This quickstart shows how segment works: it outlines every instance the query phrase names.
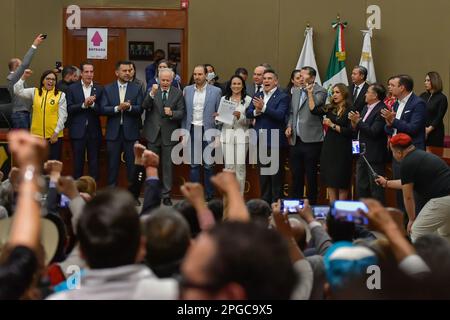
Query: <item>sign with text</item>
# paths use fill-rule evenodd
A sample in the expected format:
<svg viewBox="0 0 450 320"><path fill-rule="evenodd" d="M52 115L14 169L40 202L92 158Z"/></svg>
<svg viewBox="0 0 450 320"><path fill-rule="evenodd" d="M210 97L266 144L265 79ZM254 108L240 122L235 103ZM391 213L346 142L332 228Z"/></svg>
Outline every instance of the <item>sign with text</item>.
<svg viewBox="0 0 450 320"><path fill-rule="evenodd" d="M104 28L87 28L87 59L107 59L108 39L108 29Z"/></svg>

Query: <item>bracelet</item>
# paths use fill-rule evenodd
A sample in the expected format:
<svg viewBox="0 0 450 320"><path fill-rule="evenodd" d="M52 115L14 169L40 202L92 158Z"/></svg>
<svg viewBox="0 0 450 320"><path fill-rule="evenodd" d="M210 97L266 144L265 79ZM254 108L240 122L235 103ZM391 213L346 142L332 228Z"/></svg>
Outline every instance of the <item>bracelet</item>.
<svg viewBox="0 0 450 320"><path fill-rule="evenodd" d="M27 181L32 181L35 175L35 171L36 171L35 167L31 165L27 165L29 166L26 166L24 174L24 180Z"/></svg>

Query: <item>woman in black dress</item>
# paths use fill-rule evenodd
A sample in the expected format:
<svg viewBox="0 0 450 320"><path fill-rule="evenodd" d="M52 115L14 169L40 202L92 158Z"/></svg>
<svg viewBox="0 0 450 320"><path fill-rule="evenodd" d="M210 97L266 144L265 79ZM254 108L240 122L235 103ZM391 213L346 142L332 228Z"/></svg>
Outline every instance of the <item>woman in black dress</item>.
<svg viewBox="0 0 450 320"><path fill-rule="evenodd" d="M427 102L426 135L426 145L429 146L444 147L444 134L445 132L443 120L448 107L447 97L442 92L442 81L440 75L436 72L428 72L425 79L425 87L426 91L419 96Z"/></svg>
<svg viewBox="0 0 450 320"><path fill-rule="evenodd" d="M348 197L349 188L351 184L352 166L352 135L351 122L348 118L348 114L351 110L351 103L349 91L346 85L340 83L333 86L332 104L325 106L324 112L326 116L323 121L323 124L328 127L323 143L320 161L320 175L323 185L327 186L330 203L336 200L346 200Z"/></svg>

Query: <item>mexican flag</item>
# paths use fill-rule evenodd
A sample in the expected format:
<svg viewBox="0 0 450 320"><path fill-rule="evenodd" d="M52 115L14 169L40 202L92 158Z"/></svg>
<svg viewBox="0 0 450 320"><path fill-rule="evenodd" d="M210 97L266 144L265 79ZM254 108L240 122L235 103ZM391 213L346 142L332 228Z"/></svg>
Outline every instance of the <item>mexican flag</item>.
<svg viewBox="0 0 450 320"><path fill-rule="evenodd" d="M344 29L347 23L333 22L332 26L336 31L336 35L335 42L332 53L330 58L325 80L323 86L330 94L332 86L338 83L343 83L348 86L348 81L345 63L346 56L344 36Z"/></svg>

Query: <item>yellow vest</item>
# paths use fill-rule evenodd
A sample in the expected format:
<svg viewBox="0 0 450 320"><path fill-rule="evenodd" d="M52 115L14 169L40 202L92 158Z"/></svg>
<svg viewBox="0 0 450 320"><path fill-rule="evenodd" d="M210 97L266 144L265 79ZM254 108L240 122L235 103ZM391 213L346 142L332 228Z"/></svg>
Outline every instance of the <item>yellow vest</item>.
<svg viewBox="0 0 450 320"><path fill-rule="evenodd" d="M35 88L33 103L32 108L31 131L32 134L48 139L52 136L57 125L58 117L59 103L61 96L61 90L56 96L54 90L48 92L44 87L42 90L42 96L39 96L39 92L38 88ZM63 137L63 130L58 134L58 137Z"/></svg>

